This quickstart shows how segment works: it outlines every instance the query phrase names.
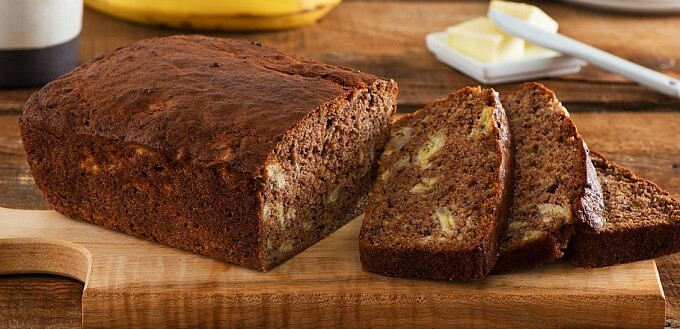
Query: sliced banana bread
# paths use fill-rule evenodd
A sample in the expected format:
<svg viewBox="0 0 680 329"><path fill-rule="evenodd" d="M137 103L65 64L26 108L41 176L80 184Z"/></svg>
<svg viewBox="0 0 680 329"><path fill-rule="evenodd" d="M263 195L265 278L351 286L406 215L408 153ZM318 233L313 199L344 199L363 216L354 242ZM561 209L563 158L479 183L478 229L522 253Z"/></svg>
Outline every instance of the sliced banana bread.
<svg viewBox="0 0 680 329"><path fill-rule="evenodd" d="M592 267L605 266L654 258L673 253L680 252L680 202L672 197L671 194L649 181L639 177L629 170L607 160L604 156L593 152L592 157L603 191L607 220L602 230L597 233L577 227L576 233L569 243L565 257L577 266Z"/></svg>
<svg viewBox="0 0 680 329"><path fill-rule="evenodd" d="M366 270L384 275L448 280L481 278L487 275L494 265L498 250L498 241L506 231L511 172L511 152L509 132L504 111L494 90L467 87L400 120L391 127L392 135L381 157L377 181L374 185L360 235L361 263Z"/></svg>
<svg viewBox="0 0 680 329"><path fill-rule="evenodd" d="M33 94L27 103L20 124L24 146L36 182L48 202L62 214L175 247L260 270L268 270L289 259L361 213L377 170L377 158L389 136L388 127L396 105L397 83L351 69L340 68L284 53L256 43L198 36L177 36L144 40L97 57Z"/></svg>
<svg viewBox="0 0 680 329"><path fill-rule="evenodd" d="M502 273L536 266L560 258L573 231L574 224L582 221L595 228L601 228L603 208L601 189L590 161L587 147L566 110L558 100L553 92L538 83L527 83L522 85L504 101L512 136L515 159L513 200L510 212L508 232L502 242L494 273Z"/></svg>

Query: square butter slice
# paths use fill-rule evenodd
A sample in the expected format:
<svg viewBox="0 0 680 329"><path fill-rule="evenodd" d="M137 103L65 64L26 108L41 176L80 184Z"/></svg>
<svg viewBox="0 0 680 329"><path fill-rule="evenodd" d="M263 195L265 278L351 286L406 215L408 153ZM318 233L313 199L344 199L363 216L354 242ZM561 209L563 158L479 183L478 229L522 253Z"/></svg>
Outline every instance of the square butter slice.
<svg viewBox="0 0 680 329"><path fill-rule="evenodd" d="M463 22L451 27L447 28L447 33L449 37L449 46L454 49L462 53L479 61L486 62L492 62L514 60L520 59L524 55L525 40L510 36L497 28L494 23L485 17L479 17L474 19Z"/></svg>
<svg viewBox="0 0 680 329"><path fill-rule="evenodd" d="M523 3L519 3L496 0L492 0L490 3L489 9L495 9L522 20L535 27L551 33L556 33L558 29L558 23L539 8L535 6Z"/></svg>
<svg viewBox="0 0 680 329"><path fill-rule="evenodd" d="M523 3L519 3L496 0L492 0L489 5L489 9L495 9L522 20L535 27L551 33L557 33L559 27L558 23L539 8L535 6ZM527 42L526 45L527 49L542 49L542 48Z"/></svg>

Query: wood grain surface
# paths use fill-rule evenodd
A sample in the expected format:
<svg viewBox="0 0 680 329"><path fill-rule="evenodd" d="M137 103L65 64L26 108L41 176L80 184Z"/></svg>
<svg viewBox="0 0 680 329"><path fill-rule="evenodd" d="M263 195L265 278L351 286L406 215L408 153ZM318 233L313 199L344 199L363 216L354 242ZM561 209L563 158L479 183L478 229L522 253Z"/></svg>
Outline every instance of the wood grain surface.
<svg viewBox="0 0 680 329"><path fill-rule="evenodd" d="M470 0L456 1L423 0L401 1L377 0L353 0L344 2L319 24L296 30L277 32L236 34L214 33L210 35L256 40L295 53L323 60L330 63L354 67L397 80L400 86L399 111L411 111L464 85L477 83L438 61L424 49L424 35L483 13L487 2ZM680 100L659 95L613 74L588 66L581 73L541 81L557 92L559 97L570 110L591 148L602 151L611 159L629 167L680 197ZM558 20L562 33L667 74L680 77L680 44L676 34L680 27L680 18L672 15L635 15L604 12L550 1L532 1ZM72 328L80 326L80 295L84 286L75 280L45 275L14 275L0 277L0 327ZM0 90L0 206L28 209L49 209L40 196L28 170L18 136L17 121L25 101L37 88ZM169 30L126 23L86 10L81 45L81 62L100 53L142 38L189 32ZM680 328L680 254L657 259L660 275L667 298L667 326ZM502 92L514 88L514 84L493 86Z"/></svg>
<svg viewBox="0 0 680 329"><path fill-rule="evenodd" d="M518 326L529 328L597 326L603 328L619 328L622 322L629 328L661 327L665 320L665 302L654 260L595 269L578 268L561 261L534 269L510 274L491 276L476 282L455 283L385 277L364 271L359 261L358 237L362 218L357 218L322 241L269 272L264 273L221 262L112 231L92 224L66 218L53 211L0 210L0 274L31 273L37 272L57 274L75 278L85 283L82 301L83 323L85 328L168 327L188 328L201 327L304 328L381 326L411 328L424 324L432 328L514 328Z"/></svg>

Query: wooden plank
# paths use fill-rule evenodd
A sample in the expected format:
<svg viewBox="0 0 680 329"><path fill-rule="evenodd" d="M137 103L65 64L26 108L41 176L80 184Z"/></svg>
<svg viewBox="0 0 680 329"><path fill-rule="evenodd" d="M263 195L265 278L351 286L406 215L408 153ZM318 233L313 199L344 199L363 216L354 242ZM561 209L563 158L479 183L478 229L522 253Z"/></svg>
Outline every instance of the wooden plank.
<svg viewBox="0 0 680 329"><path fill-rule="evenodd" d="M680 254L674 254L656 259L660 277L664 291L667 297L666 317L667 321L666 327L676 328L680 328L680 281L678 278L678 273L680 273Z"/></svg>
<svg viewBox="0 0 680 329"><path fill-rule="evenodd" d="M377 326L412 327L423 322L432 327L472 327L487 326L510 328L518 326L539 328L593 325L604 328L618 327L624 322L628 328L658 327L665 323L665 303L654 261L647 261L590 270L559 262L528 271L490 277L476 282L456 283L390 278L363 271L359 262L358 240L361 218L356 219L327 238L270 272L263 273L220 262L111 231L95 225L66 218L53 211L0 210L0 273L43 272L66 275L86 281L83 296L83 323L85 327L250 326L260 327Z"/></svg>
<svg viewBox="0 0 680 329"><path fill-rule="evenodd" d="M33 180L25 155L19 133L18 126L18 115L0 115L0 206L24 209L49 209L51 208L42 198L39 190Z"/></svg>
<svg viewBox="0 0 680 329"><path fill-rule="evenodd" d="M441 30L448 26L473 17L484 15L488 5L487 1L464 2L434 2L426 1L373 3L360 1L343 3L318 24L292 30L260 33L229 33L213 32L208 35L254 39L274 45L284 50L305 55L338 54L404 55L418 49L424 49L424 37L427 33ZM680 24L673 16L651 16L613 15L596 11L590 11L561 3L547 2L534 2L561 23L561 32L623 56L634 58L644 64L667 73L680 73L680 69L672 61L680 49L680 45L674 41L675 31ZM129 43L142 38L156 37L189 32L133 24L113 19L86 9L84 22L81 60ZM601 75L600 79L605 78L615 81L625 81L614 75ZM415 22L419 24L400 24L400 22ZM414 61L418 58L408 58Z"/></svg>
<svg viewBox="0 0 680 329"><path fill-rule="evenodd" d="M25 274L21 275L8 275L0 276L0 328L80 328L82 323L81 310L81 299L83 288L83 283L73 279L42 274Z"/></svg>
<svg viewBox="0 0 680 329"><path fill-rule="evenodd" d="M24 104L31 94L40 88L35 87L33 88L10 89L4 90L0 90L0 115L20 115L22 111Z"/></svg>
<svg viewBox="0 0 680 329"><path fill-rule="evenodd" d="M354 67L397 80L400 85L399 102L403 110L414 109L466 84L478 83L437 61L425 48L424 36L428 33L484 13L487 5L486 1L432 2L428 1L392 2L374 2L356 1L341 4L318 24L294 30L259 33L207 33L214 36L251 39L294 53L304 55L334 64ZM674 31L680 30L680 21L671 16L648 16L614 15L604 12L592 11L558 2L535 2L560 22L563 33L670 75L680 76L680 67L677 63L680 47ZM619 76L605 72L593 67L586 67L582 73L544 81L560 95L561 100L573 111L614 110L659 110L677 111L680 100L664 96L629 82ZM193 32L152 27L124 22L86 9L82 36L80 61L84 61L100 53L146 38ZM0 110L18 111L31 91L17 90L0 96ZM508 91L513 85L499 85L498 90ZM416 24L402 24L398 22L419 22Z"/></svg>

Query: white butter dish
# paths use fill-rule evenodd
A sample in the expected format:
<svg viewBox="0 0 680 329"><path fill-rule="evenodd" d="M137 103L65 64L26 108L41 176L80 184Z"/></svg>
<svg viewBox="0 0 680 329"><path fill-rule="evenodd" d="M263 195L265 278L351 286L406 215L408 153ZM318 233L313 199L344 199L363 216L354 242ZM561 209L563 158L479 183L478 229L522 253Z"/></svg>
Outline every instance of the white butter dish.
<svg viewBox="0 0 680 329"><path fill-rule="evenodd" d="M446 32L437 32L426 35L427 48L436 55L437 59L484 84L494 84L519 81L525 81L538 78L559 76L578 72L588 63L583 60L538 47L529 47L524 55L524 59L516 61L487 63L478 61L455 50L448 46L448 40Z"/></svg>

